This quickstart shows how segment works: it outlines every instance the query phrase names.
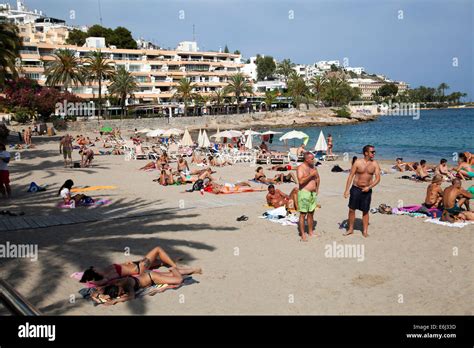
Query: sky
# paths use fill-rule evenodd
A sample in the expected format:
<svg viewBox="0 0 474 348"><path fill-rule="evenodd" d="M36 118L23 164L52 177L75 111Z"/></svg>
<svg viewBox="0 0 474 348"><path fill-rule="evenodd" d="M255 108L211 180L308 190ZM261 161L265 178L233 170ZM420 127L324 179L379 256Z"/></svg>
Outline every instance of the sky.
<svg viewBox="0 0 474 348"><path fill-rule="evenodd" d="M123 26L131 30L135 38L142 37L166 48L175 48L178 42L193 40L193 24L195 28L195 37L201 50L218 50L227 44L231 52L237 49L247 58L258 53L272 56L279 60L290 58L294 63L309 64L321 60L344 60L352 67L364 66L368 73L384 74L390 78L407 82L412 88L421 85L436 87L443 81L451 87L447 92L460 91L468 93L468 100L474 100L474 1L470 0L231 0L24 0L28 8L41 10L49 16L64 19L71 25L87 25L100 24L100 11L103 25L109 27Z"/></svg>

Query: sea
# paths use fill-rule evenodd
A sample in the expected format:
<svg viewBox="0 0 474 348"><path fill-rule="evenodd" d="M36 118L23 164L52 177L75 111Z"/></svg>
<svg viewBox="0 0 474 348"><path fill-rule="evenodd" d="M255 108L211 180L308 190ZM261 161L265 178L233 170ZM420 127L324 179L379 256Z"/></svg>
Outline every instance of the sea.
<svg viewBox="0 0 474 348"><path fill-rule="evenodd" d="M464 151L474 152L474 108L458 108L454 109L443 109L421 110L419 116L397 116L389 115L381 116L375 121L350 125L344 125L320 127L309 127L295 129L305 133L310 137L306 149L314 149L321 129L327 139L328 134L332 134L334 147L333 152L340 155L344 155L350 159L354 156L361 156L363 146L370 144L375 146L376 154L376 159L385 160L393 160L398 157L402 157L406 161L419 161L423 159L430 163L439 163L440 158L446 158L452 166L457 160L456 153ZM271 147L281 149L294 145L299 146L300 140L289 140L288 144L281 143L278 139L281 135L275 135ZM292 128L278 129L278 131L285 132L292 130Z"/></svg>

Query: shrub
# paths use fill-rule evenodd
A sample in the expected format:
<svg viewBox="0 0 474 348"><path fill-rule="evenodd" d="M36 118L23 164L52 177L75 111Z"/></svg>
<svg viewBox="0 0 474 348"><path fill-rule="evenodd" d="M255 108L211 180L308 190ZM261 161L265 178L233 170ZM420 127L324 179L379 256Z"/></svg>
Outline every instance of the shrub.
<svg viewBox="0 0 474 348"><path fill-rule="evenodd" d="M346 106L341 107L343 108L337 109L331 109L336 115L338 117L350 118L351 117L351 113L348 107Z"/></svg>
<svg viewBox="0 0 474 348"><path fill-rule="evenodd" d="M53 118L53 126L55 129L59 131L63 131L67 130L67 121L63 119L59 118L55 118L54 120Z"/></svg>
<svg viewBox="0 0 474 348"><path fill-rule="evenodd" d="M13 118L16 122L24 124L30 121L34 116L34 112L30 109L26 107L16 107L14 110L14 114Z"/></svg>

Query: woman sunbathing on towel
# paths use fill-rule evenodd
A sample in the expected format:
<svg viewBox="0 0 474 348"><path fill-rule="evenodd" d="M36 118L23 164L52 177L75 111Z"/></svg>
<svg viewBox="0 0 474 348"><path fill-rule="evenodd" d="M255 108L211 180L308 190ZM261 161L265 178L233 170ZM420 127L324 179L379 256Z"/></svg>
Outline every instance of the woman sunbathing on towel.
<svg viewBox="0 0 474 348"><path fill-rule="evenodd" d="M211 192L215 194L226 193L230 193L251 192L255 190L247 183L245 182L238 182L234 184L231 184L227 183L222 185L215 182L213 182L209 181L203 190Z"/></svg>
<svg viewBox="0 0 474 348"><path fill-rule="evenodd" d="M129 276L111 281L107 286L97 288L96 291L91 292L91 299L99 304L110 305L114 305L120 302L125 302L129 300L135 299L138 290L159 284L178 285L182 283L183 278L179 271L173 267L167 272L160 273L154 272L148 272L136 277ZM153 295L159 290L157 289L149 294Z"/></svg>
<svg viewBox="0 0 474 348"><path fill-rule="evenodd" d="M226 160L221 160L213 157L214 156L210 156L212 155L208 156L208 161L209 165L213 166L217 166L219 167L227 165L232 165L232 163Z"/></svg>
<svg viewBox="0 0 474 348"><path fill-rule="evenodd" d="M262 167L258 167L256 171L255 180L264 183L269 184L288 183L292 182L297 183L297 179L295 173L291 172L285 175L286 174L280 173L282 174L278 174L272 179L267 179L265 175Z"/></svg>
<svg viewBox="0 0 474 348"><path fill-rule="evenodd" d="M98 286L104 285L114 279L135 275L141 275L147 270L158 268L163 266L176 268L181 275L198 274L202 273L201 268L179 267L176 264L162 248L158 246L148 252L144 258L138 261L129 262L120 264L113 264L103 268L96 268L92 266L85 271L80 281L81 283L90 282Z"/></svg>

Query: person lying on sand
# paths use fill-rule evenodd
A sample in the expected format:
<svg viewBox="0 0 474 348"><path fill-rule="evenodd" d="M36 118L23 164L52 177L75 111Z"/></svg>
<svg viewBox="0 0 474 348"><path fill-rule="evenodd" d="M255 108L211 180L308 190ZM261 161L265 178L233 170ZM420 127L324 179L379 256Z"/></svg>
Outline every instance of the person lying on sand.
<svg viewBox="0 0 474 348"><path fill-rule="evenodd" d="M118 264L114 264L101 268L97 268L93 266L84 271L82 278L80 280L81 283L89 282L99 286L105 285L110 281L118 278L142 274L147 270L155 269L163 266L176 268L176 269L180 274L185 275L197 273L198 274L202 273L201 268L179 267L176 264L165 251L162 247L158 246L148 252L143 259L136 261Z"/></svg>
<svg viewBox="0 0 474 348"><path fill-rule="evenodd" d="M286 165L282 164L283 165L275 165L269 168L268 169L268 170L281 171L295 170L298 168L290 165L291 164Z"/></svg>
<svg viewBox="0 0 474 348"><path fill-rule="evenodd" d="M129 276L111 281L109 285L97 288L96 290L91 293L91 299L99 304L110 305L114 305L120 302L125 302L134 299L138 290L160 284L178 285L182 283L183 279L182 275L176 270L178 269L171 267L168 272L148 272L137 277ZM150 295L153 295L157 292L151 292Z"/></svg>
<svg viewBox="0 0 474 348"><path fill-rule="evenodd" d="M208 157L208 161L209 165L214 166L221 167L227 165L232 165L232 163L226 160L221 159L213 157L214 156L209 155Z"/></svg>
<svg viewBox="0 0 474 348"><path fill-rule="evenodd" d="M238 182L234 184L230 184L228 183L224 184L220 184L206 180L204 183L204 190L206 191L210 191L215 194L226 193L236 193L245 192L251 190L251 185L245 182Z"/></svg>
<svg viewBox="0 0 474 348"><path fill-rule="evenodd" d="M443 199L443 191L441 187L441 183L443 182L443 177L440 175L435 175L432 180L432 182L427 188L426 194L425 201L423 204L427 209L434 207L438 208Z"/></svg>
<svg viewBox="0 0 474 348"><path fill-rule="evenodd" d="M268 193L266 197L267 204L272 207L277 208L284 206L288 209L293 209L297 210L297 199L298 189L297 187L292 190L289 195L284 194L281 190L275 189L275 185L268 185Z"/></svg>
<svg viewBox="0 0 474 348"><path fill-rule="evenodd" d="M408 171L415 171L415 168L412 166L416 163L414 162L403 162L403 158L397 158L396 161L395 165L392 168L397 170L401 172Z"/></svg>
<svg viewBox="0 0 474 348"><path fill-rule="evenodd" d="M416 168L416 180L423 181L427 181L430 177L428 173L425 160L421 160L419 165Z"/></svg>
<svg viewBox="0 0 474 348"><path fill-rule="evenodd" d="M295 173L291 172L286 175L282 174L284 173L278 174L272 179L267 178L263 171L263 167L258 167L256 170L255 178L254 179L259 182L261 182L267 184L274 184L288 182L286 183L293 182L297 183L297 179Z"/></svg>
<svg viewBox="0 0 474 348"><path fill-rule="evenodd" d="M444 208L442 216L441 221L453 222L461 220L461 221L465 220L472 221L474 220L474 212L469 211L469 201L472 197L472 194L470 192L463 189L461 184L461 180L457 178L452 180L452 185L445 189L443 195L443 202ZM467 211L462 210L462 205L466 205Z"/></svg>
<svg viewBox="0 0 474 348"><path fill-rule="evenodd" d="M458 165L456 168L452 169L457 172L459 178L463 179L461 180L465 180L468 178L474 178L474 166L469 164L468 161L467 156L463 153L459 153L458 158Z"/></svg>

